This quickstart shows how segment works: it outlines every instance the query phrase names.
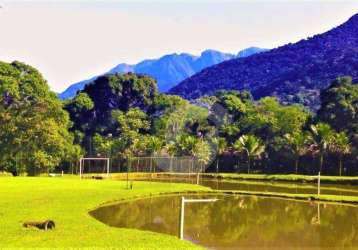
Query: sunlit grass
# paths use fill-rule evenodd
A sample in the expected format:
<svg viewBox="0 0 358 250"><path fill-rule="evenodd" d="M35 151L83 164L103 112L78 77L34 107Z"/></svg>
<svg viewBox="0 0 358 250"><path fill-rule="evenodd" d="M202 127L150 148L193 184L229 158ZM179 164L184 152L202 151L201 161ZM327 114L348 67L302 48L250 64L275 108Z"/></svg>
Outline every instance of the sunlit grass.
<svg viewBox="0 0 358 250"><path fill-rule="evenodd" d="M155 183L143 182L135 182L132 190L126 189L126 182L106 180L81 180L71 177L60 178L2 177L0 181L0 230L1 234L0 247L50 247L97 247L135 249L178 249L199 248L188 241L182 241L173 236L131 229L125 229L109 227L90 217L88 211L103 203L128 198L158 194L164 192L174 192L208 190L207 188L188 184ZM45 220L52 219L56 224L56 230L42 231L35 229L29 229L22 227L22 222L30 220Z"/></svg>

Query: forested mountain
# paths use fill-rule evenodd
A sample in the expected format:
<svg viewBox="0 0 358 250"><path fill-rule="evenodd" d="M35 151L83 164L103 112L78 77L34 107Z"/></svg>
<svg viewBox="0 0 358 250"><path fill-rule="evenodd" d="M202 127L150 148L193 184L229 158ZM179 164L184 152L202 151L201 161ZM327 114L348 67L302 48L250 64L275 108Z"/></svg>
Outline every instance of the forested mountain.
<svg viewBox="0 0 358 250"><path fill-rule="evenodd" d="M130 72L137 73L146 74L156 79L158 84L159 91L164 92L174 86L181 81L189 77L205 68L227 60L239 57L246 57L256 53L265 51L267 50L255 47L251 47L241 51L236 55L213 50L207 50L202 52L200 56L195 56L187 53L166 55L157 59L144 60L134 65L122 63L111 69L106 73L126 73ZM98 77L93 77L93 78L76 83L72 85L58 96L62 99L66 99L75 96L76 92L83 89L85 85L96 79Z"/></svg>
<svg viewBox="0 0 358 250"><path fill-rule="evenodd" d="M188 99L194 99L204 95L210 95L221 89L249 90L256 99L262 97L271 95L276 96L283 102L298 102L315 109L319 107L319 91L327 87L332 80L339 76L350 75L355 82L358 78L358 13L343 24L325 33L305 39L293 44L288 44L278 48L246 58L233 59L205 69L180 83L168 92L172 94L177 94Z"/></svg>

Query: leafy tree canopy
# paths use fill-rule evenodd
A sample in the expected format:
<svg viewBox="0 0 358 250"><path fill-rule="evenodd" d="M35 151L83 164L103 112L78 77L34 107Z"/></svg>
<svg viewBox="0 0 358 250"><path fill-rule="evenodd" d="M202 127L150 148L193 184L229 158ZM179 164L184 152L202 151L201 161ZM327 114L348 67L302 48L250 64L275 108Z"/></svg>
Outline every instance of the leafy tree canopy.
<svg viewBox="0 0 358 250"><path fill-rule="evenodd" d="M66 108L69 112L74 123L73 129L82 131L87 135L92 135L96 133L104 135L109 133L116 134L116 121L112 116L112 111L115 110L126 112L133 108L137 108L146 112L149 112L152 105L157 94L157 89L155 80L146 76L129 73L127 74L110 74L99 77L91 83L86 86L83 91L78 94L75 98L66 104Z"/></svg>
<svg viewBox="0 0 358 250"><path fill-rule="evenodd" d="M62 103L59 101L54 93L50 91L46 82L38 71L30 66L19 62L8 63L0 62L0 167L17 174L26 171L31 174L35 174L46 170L50 170L57 166L60 162L70 158L69 155L75 150L72 145L73 137L68 131L70 124L69 115L62 109Z"/></svg>
<svg viewBox="0 0 358 250"><path fill-rule="evenodd" d="M317 119L323 122L329 123L335 130L340 131L349 131L350 134L358 132L358 85L353 85L351 77L341 77L332 82L329 88L326 89L321 92L321 107L318 111L317 115Z"/></svg>

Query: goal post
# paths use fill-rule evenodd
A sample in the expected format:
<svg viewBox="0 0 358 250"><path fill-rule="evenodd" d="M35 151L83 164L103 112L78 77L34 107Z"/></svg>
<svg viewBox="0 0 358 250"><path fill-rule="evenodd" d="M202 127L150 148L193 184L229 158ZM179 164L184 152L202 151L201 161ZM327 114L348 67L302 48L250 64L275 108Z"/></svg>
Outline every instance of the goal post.
<svg viewBox="0 0 358 250"><path fill-rule="evenodd" d="M81 180L83 176L84 165L85 161L106 161L106 172L107 178L109 177L110 165L110 158L101 158L97 157L97 158L86 157L84 158L80 158L79 170L80 178Z"/></svg>

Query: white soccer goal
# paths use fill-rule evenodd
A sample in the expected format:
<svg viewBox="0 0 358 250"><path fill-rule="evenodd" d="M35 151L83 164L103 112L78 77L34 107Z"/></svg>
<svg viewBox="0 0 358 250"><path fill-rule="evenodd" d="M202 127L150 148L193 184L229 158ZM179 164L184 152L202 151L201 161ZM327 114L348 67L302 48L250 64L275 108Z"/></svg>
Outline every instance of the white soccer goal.
<svg viewBox="0 0 358 250"><path fill-rule="evenodd" d="M107 177L109 177L110 167L110 158L81 158L80 161L79 171L80 177L82 180L84 170L85 162L88 161L105 161L106 163L106 171Z"/></svg>

